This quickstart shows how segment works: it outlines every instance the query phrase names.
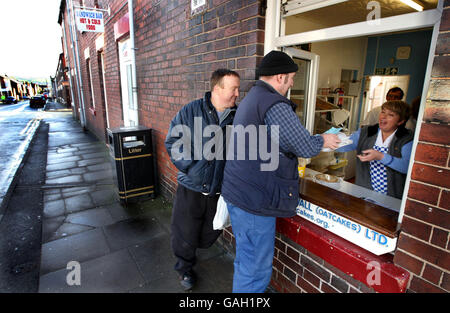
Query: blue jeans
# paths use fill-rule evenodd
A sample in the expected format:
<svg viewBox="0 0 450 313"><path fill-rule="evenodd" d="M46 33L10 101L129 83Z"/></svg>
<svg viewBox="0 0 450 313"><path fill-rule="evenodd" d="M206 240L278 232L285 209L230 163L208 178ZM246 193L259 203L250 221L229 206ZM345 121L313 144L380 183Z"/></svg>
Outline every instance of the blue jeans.
<svg viewBox="0 0 450 313"><path fill-rule="evenodd" d="M236 257L234 263L233 293L263 293L266 289L270 282L272 271L272 264L274 252L275 232L275 217L258 216L250 213L237 207L226 201L232 225L232 230L236 239Z"/></svg>

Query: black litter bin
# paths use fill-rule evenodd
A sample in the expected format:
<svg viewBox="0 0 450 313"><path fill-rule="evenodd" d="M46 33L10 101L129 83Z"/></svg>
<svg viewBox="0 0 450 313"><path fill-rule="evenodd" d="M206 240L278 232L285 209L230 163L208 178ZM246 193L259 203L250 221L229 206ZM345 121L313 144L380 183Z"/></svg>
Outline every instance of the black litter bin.
<svg viewBox="0 0 450 313"><path fill-rule="evenodd" d="M107 129L110 147L110 152L116 168L116 181L118 189L118 196L121 202L126 203L131 202L135 202L144 197L155 198L155 188L156 182L151 129L140 126L134 126L130 127L122 127L111 129Z"/></svg>

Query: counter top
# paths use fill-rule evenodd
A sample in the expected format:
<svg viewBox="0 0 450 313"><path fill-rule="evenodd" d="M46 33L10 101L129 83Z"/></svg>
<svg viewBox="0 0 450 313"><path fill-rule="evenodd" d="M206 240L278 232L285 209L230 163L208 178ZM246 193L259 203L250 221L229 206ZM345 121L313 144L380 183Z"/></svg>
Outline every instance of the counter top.
<svg viewBox="0 0 450 313"><path fill-rule="evenodd" d="M299 193L301 198L314 204L358 223L389 237L393 238L397 236L397 226L398 212L386 208L379 205L354 196L307 179L300 179L299 188Z"/></svg>
<svg viewBox="0 0 450 313"><path fill-rule="evenodd" d="M317 184L321 184L350 195L373 203L397 212L399 212L401 204L401 200L390 196L381 194L375 191L341 180L341 182L337 184L331 184L315 180L312 178L317 174L322 174L309 168L305 168L305 178L314 180Z"/></svg>

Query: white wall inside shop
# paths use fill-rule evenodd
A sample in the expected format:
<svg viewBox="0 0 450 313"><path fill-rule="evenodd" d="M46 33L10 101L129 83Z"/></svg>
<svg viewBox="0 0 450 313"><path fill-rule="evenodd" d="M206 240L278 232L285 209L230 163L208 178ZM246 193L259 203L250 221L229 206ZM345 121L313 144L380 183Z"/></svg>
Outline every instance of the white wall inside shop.
<svg viewBox="0 0 450 313"><path fill-rule="evenodd" d="M362 79L364 67L367 44L367 36L329 41L316 42L311 44L311 52L320 55L318 84L318 88L331 88L331 91L339 87L341 78L341 70L344 69L358 70L358 80ZM317 19L299 18L288 18L285 31L286 35L298 33L310 30L328 27L326 21L318 21Z"/></svg>
<svg viewBox="0 0 450 313"><path fill-rule="evenodd" d="M341 78L341 69L358 70L358 75L357 79L361 80L363 73L365 58L367 43L367 37L359 37L357 38L353 38L323 42L313 43L311 47L311 52L319 55L320 57L318 88L331 88L331 91L339 87Z"/></svg>

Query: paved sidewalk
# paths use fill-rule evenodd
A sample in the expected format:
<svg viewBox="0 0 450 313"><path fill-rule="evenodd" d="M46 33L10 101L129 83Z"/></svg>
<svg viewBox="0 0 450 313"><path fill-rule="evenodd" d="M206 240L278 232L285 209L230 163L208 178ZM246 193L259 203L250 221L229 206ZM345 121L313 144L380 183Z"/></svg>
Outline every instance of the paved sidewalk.
<svg viewBox="0 0 450 313"><path fill-rule="evenodd" d="M161 196L126 207L121 206L116 198L117 192L113 179L114 169L106 146L89 133L83 131L78 122L74 121L70 112L58 112L58 118L50 121L46 176L44 188L43 237L40 273L39 292L183 292L173 267L175 261L170 248L170 221L172 205ZM196 268L198 282L192 292L232 292L233 258L217 243L212 248L200 251ZM81 270L81 285L70 286L66 279L74 268L67 266L70 261L80 262ZM58 107L54 106L46 109L51 110Z"/></svg>

